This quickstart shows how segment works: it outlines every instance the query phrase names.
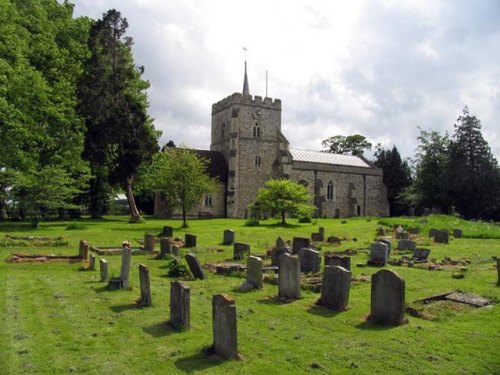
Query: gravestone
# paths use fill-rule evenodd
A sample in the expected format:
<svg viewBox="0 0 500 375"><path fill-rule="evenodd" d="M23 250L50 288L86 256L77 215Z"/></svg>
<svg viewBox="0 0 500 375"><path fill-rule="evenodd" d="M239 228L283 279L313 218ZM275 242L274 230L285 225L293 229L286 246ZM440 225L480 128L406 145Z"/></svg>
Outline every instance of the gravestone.
<svg viewBox="0 0 500 375"><path fill-rule="evenodd" d="M172 237L173 235L173 227L167 226L163 226L162 237Z"/></svg>
<svg viewBox="0 0 500 375"><path fill-rule="evenodd" d="M408 250L414 251L416 248L416 242L411 240L405 239L403 239L398 242L398 250L403 250L401 251Z"/></svg>
<svg viewBox="0 0 500 375"><path fill-rule="evenodd" d="M457 228L453 230L453 236L456 238L462 238L462 230Z"/></svg>
<svg viewBox="0 0 500 375"><path fill-rule="evenodd" d="M139 306L146 307L151 306L152 300L151 302L151 297L150 280L149 271L148 267L143 264L139 264L139 271L140 285L141 297L139 301Z"/></svg>
<svg viewBox="0 0 500 375"><path fill-rule="evenodd" d="M424 216L428 216L430 213L430 209L427 207L425 207L423 213Z"/></svg>
<svg viewBox="0 0 500 375"><path fill-rule="evenodd" d="M324 227L319 227L318 230L319 234L320 234L322 239L320 240L323 241L324 241L325 237L325 231Z"/></svg>
<svg viewBox="0 0 500 375"><path fill-rule="evenodd" d="M170 284L170 318L169 323L173 328L178 330L183 329L190 329L190 287L187 285L179 281L172 281Z"/></svg>
<svg viewBox="0 0 500 375"><path fill-rule="evenodd" d="M405 300L405 281L397 275L394 271L388 270L381 270L372 275L371 284L371 308L370 319L377 323L398 326L404 322Z"/></svg>
<svg viewBox="0 0 500 375"><path fill-rule="evenodd" d="M437 230L434 237L434 242L439 243L443 243L448 244L449 240L449 235L448 231L444 230Z"/></svg>
<svg viewBox="0 0 500 375"><path fill-rule="evenodd" d="M320 252L316 250L307 248L303 248L299 250L300 269L301 271L307 273L311 272L315 273L320 271L321 265L321 259Z"/></svg>
<svg viewBox="0 0 500 375"><path fill-rule="evenodd" d="M389 256L391 254L392 246L392 242L390 240L386 239L380 239L376 241L382 243L383 243L387 245L388 247L388 252Z"/></svg>
<svg viewBox="0 0 500 375"><path fill-rule="evenodd" d="M227 295L223 294L213 295L212 302L213 334L214 343L213 346L215 352L225 359L238 359L237 338L237 323L236 308L234 299Z"/></svg>
<svg viewBox="0 0 500 375"><path fill-rule="evenodd" d="M329 236L327 239L327 242L330 244L339 244L340 246L341 242L341 239L337 237L333 236Z"/></svg>
<svg viewBox="0 0 500 375"><path fill-rule="evenodd" d="M285 253L280 256L280 260L278 274L278 294L280 298L287 299L296 299L300 298L300 293L301 289L300 284L300 261L297 255L293 255Z"/></svg>
<svg viewBox="0 0 500 375"><path fill-rule="evenodd" d="M167 256L166 255L171 253L172 252L171 248L171 244L169 239L167 238L161 238L160 243L160 258L163 259Z"/></svg>
<svg viewBox="0 0 500 375"><path fill-rule="evenodd" d="M235 260L239 260L243 259L245 255L250 255L250 246L249 244L241 243L234 243L233 248L233 259Z"/></svg>
<svg viewBox="0 0 500 375"><path fill-rule="evenodd" d="M287 247L287 246L283 238L281 236L277 238L275 247L278 248L283 248Z"/></svg>
<svg viewBox="0 0 500 375"><path fill-rule="evenodd" d="M297 254L300 249L303 248L309 248L310 246L310 241L308 238L294 237L293 240L292 250L293 254Z"/></svg>
<svg viewBox="0 0 500 375"><path fill-rule="evenodd" d="M432 228L429 231L429 237L434 237L438 231L438 229Z"/></svg>
<svg viewBox="0 0 500 375"><path fill-rule="evenodd" d="M399 239L407 240L411 237L410 236L408 231L404 231L399 234L398 240Z"/></svg>
<svg viewBox="0 0 500 375"><path fill-rule="evenodd" d="M418 248L417 247L414 251L413 256L414 259L419 260L427 260L430 253L430 249Z"/></svg>
<svg viewBox="0 0 500 375"><path fill-rule="evenodd" d="M400 225L398 225L395 229L395 233L396 239L400 239L403 232L404 232L404 228Z"/></svg>
<svg viewBox="0 0 500 375"><path fill-rule="evenodd" d="M107 281L109 278L108 265L107 260L103 259L100 259L99 261L100 267L100 271L101 281Z"/></svg>
<svg viewBox="0 0 500 375"><path fill-rule="evenodd" d="M274 247L271 251L271 265L274 266L279 266L279 259L282 253L290 253L290 249L286 244L282 237L278 237L275 248Z"/></svg>
<svg viewBox="0 0 500 375"><path fill-rule="evenodd" d="M351 257L348 256L342 257L335 255L329 254L325 254L324 257L324 264L326 268L327 264L329 266L339 266L345 268L345 269L350 271L351 269Z"/></svg>
<svg viewBox="0 0 500 375"><path fill-rule="evenodd" d="M120 278L121 282L121 286L124 288L128 288L129 286L129 272L130 270L132 253L130 248L128 247L123 247L122 252L121 267Z"/></svg>
<svg viewBox="0 0 500 375"><path fill-rule="evenodd" d="M415 215L415 209L412 207L410 207L408 211L408 216L410 217L414 217Z"/></svg>
<svg viewBox="0 0 500 375"><path fill-rule="evenodd" d="M96 256L93 254L91 254L89 260L89 267L88 269L92 271L94 271L96 266Z"/></svg>
<svg viewBox="0 0 500 375"><path fill-rule="evenodd" d="M171 251L172 255L177 256L175 257L180 257L180 250L179 246L175 245L172 245L171 247Z"/></svg>
<svg viewBox="0 0 500 375"><path fill-rule="evenodd" d="M319 233L312 233L311 236L311 241L316 242L322 242L323 240L323 236Z"/></svg>
<svg viewBox="0 0 500 375"><path fill-rule="evenodd" d="M228 229L223 232L223 244L226 245L230 245L234 243L235 239L235 234L234 230L233 230Z"/></svg>
<svg viewBox="0 0 500 375"><path fill-rule="evenodd" d="M155 235L153 234L145 234L144 237L144 251L150 252L154 251L155 247Z"/></svg>
<svg viewBox="0 0 500 375"><path fill-rule="evenodd" d="M368 263L368 264L372 265L385 266L387 262L388 258L388 247L386 244L379 242L375 242L370 245L370 257Z"/></svg>
<svg viewBox="0 0 500 375"><path fill-rule="evenodd" d="M262 268L262 258L254 256L249 256L247 260L246 279L245 283L241 285L238 289L240 291L248 291L252 289L262 289L262 275L263 277Z"/></svg>
<svg viewBox="0 0 500 375"><path fill-rule="evenodd" d="M86 259L87 261L89 245L88 241L84 240L80 240L79 245L79 258L80 258L85 261Z"/></svg>
<svg viewBox="0 0 500 375"><path fill-rule="evenodd" d="M205 277L205 275L201 266L195 254L191 253L185 254L185 258L187 262L191 272L195 278L202 279L202 281Z"/></svg>
<svg viewBox="0 0 500 375"><path fill-rule="evenodd" d="M434 215L438 214L439 212L437 208L436 207L432 207L430 213Z"/></svg>
<svg viewBox="0 0 500 375"><path fill-rule="evenodd" d="M319 304L328 308L334 311L343 311L347 309L349 297L351 277L351 272L340 266L332 265L332 266L326 264L324 272Z"/></svg>
<svg viewBox="0 0 500 375"><path fill-rule="evenodd" d="M185 242L184 247L189 248L196 247L197 243L197 236L195 235L189 234L185 234Z"/></svg>

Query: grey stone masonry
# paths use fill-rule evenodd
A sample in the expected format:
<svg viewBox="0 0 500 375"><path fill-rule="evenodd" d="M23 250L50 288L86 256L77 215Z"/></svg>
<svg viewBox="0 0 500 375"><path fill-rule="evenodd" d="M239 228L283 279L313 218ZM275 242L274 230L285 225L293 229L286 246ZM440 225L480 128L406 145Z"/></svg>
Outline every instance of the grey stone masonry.
<svg viewBox="0 0 500 375"><path fill-rule="evenodd" d="M172 253L171 244L168 238L162 238L160 241L160 258L164 259L166 255Z"/></svg>
<svg viewBox="0 0 500 375"><path fill-rule="evenodd" d="M462 238L462 230L457 228L453 230L453 236L456 238Z"/></svg>
<svg viewBox="0 0 500 375"><path fill-rule="evenodd" d="M254 288L258 289L262 289L262 275L263 277L262 268L263 260L259 257L253 256L249 256L247 260L246 281L247 283L251 284Z"/></svg>
<svg viewBox="0 0 500 375"><path fill-rule="evenodd" d="M183 283L179 281L172 281L170 284L170 317L169 324L175 329L190 329L190 287Z"/></svg>
<svg viewBox="0 0 500 375"><path fill-rule="evenodd" d="M298 252L301 248L309 248L310 246L310 241L308 238L294 237L293 239L293 243L292 248L293 254L297 254Z"/></svg>
<svg viewBox="0 0 500 375"><path fill-rule="evenodd" d="M88 254L89 245L88 241L84 240L80 240L79 245L79 256L83 261L87 260Z"/></svg>
<svg viewBox="0 0 500 375"><path fill-rule="evenodd" d="M385 243L375 242L370 245L370 255L369 262L367 262L371 265L376 265L383 266L387 263L388 259L388 247Z"/></svg>
<svg viewBox="0 0 500 375"><path fill-rule="evenodd" d="M320 271L321 265L321 259L320 252L316 250L307 248L303 248L299 250L300 267L301 271L306 273L313 272L315 273Z"/></svg>
<svg viewBox="0 0 500 375"><path fill-rule="evenodd" d="M285 299L296 299L300 298L301 287L300 284L300 261L297 255L293 255L285 253L280 256L280 260L278 276L278 294L280 298Z"/></svg>
<svg viewBox="0 0 500 375"><path fill-rule="evenodd" d="M200 279L205 279L205 275L203 270L195 254L191 253L189 253L185 255L186 262L187 262L191 272L195 278Z"/></svg>
<svg viewBox="0 0 500 375"><path fill-rule="evenodd" d="M122 285L123 288L128 288L129 286L129 274L131 263L132 253L130 248L124 247L122 251L121 267L120 278Z"/></svg>
<svg viewBox="0 0 500 375"><path fill-rule="evenodd" d="M241 243L234 243L233 248L233 259L235 260L239 260L243 259L246 254L246 256L250 255L250 246L249 244Z"/></svg>
<svg viewBox="0 0 500 375"><path fill-rule="evenodd" d="M185 234L185 242L184 246L187 248L197 247L197 236L195 235L189 234Z"/></svg>
<svg viewBox="0 0 500 375"><path fill-rule="evenodd" d="M151 306L152 302L151 297L150 280L149 271L148 267L143 264L139 264L139 271L140 285L141 297L139 301L139 306L146 307Z"/></svg>
<svg viewBox="0 0 500 375"><path fill-rule="evenodd" d="M416 242L411 240L405 239L403 239L398 242L398 250L409 250L414 251L416 248Z"/></svg>
<svg viewBox="0 0 500 375"><path fill-rule="evenodd" d="M213 346L215 352L225 359L238 359L237 333L237 323L236 308L234 299L227 295L223 294L213 295L212 302L213 336L214 343Z"/></svg>
<svg viewBox="0 0 500 375"><path fill-rule="evenodd" d="M335 255L329 254L325 254L324 257L324 263L325 267L328 266L339 266L345 268L345 269L350 271L351 269L351 257L347 256L342 257Z"/></svg>
<svg viewBox="0 0 500 375"><path fill-rule="evenodd" d="M405 300L405 281L397 275L394 271L388 270L381 270L372 275L371 284L371 307L370 320L377 323L396 326L400 325L404 322Z"/></svg>
<svg viewBox="0 0 500 375"><path fill-rule="evenodd" d="M144 251L146 251L151 252L155 250L155 235L153 234L145 234L144 237Z"/></svg>
<svg viewBox="0 0 500 375"><path fill-rule="evenodd" d="M175 245L172 245L171 248L172 255L177 256L175 257L179 257L180 255L180 250L179 246Z"/></svg>
<svg viewBox="0 0 500 375"><path fill-rule="evenodd" d="M101 282L104 282L108 280L109 278L108 264L107 260L101 258L99 261L100 266L100 270Z"/></svg>
<svg viewBox="0 0 500 375"><path fill-rule="evenodd" d="M434 237L434 242L439 243L443 243L448 244L449 240L449 234L447 230L437 230Z"/></svg>
<svg viewBox="0 0 500 375"><path fill-rule="evenodd" d="M234 243L235 239L235 231L230 229L228 229L223 232L223 244L226 245L230 245Z"/></svg>
<svg viewBox="0 0 500 375"><path fill-rule="evenodd" d="M91 254L89 260L89 270L94 271L96 267L96 256L93 254Z"/></svg>
<svg viewBox="0 0 500 375"><path fill-rule="evenodd" d="M173 235L173 228L169 226L164 226L163 229L162 233L162 237L172 237Z"/></svg>
<svg viewBox="0 0 500 375"><path fill-rule="evenodd" d="M347 309L349 297L351 278L351 272L340 266L335 266L326 265L324 272L322 286L321 290L320 305L324 306L334 311L343 311Z"/></svg>

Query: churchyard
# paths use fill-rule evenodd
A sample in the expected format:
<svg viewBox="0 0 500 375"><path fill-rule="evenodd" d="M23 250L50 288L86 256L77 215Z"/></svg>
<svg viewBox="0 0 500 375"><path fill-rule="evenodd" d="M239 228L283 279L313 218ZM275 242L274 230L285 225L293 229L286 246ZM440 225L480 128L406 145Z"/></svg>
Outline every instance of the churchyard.
<svg viewBox="0 0 500 375"><path fill-rule="evenodd" d="M500 343L500 288L496 257L500 255L500 225L463 221L453 217L433 215L425 217L379 219L375 218L322 219L302 224L293 219L284 227L271 220L262 221L260 226L245 226L245 220L229 219L191 220L188 229L180 229L180 221L149 218L143 224L129 224L127 217L108 217L102 221L42 222L38 230L31 229L28 223L0 223L0 374L51 373L112 373L121 374L154 373L266 374L273 373L454 373L500 373L498 350ZM167 277L167 267L174 252L183 265L198 263L203 267L192 277ZM126 239L131 243L131 250L123 261L121 246ZM116 281L113 288L109 288L109 279ZM82 248L81 239L89 243ZM455 302L465 298L469 303Z"/></svg>

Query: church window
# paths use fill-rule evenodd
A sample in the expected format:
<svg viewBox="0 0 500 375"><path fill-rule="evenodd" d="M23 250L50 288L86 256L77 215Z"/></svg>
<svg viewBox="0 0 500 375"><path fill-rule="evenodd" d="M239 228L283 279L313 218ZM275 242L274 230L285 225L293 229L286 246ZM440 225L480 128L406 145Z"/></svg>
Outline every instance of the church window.
<svg viewBox="0 0 500 375"><path fill-rule="evenodd" d="M212 205L212 196L208 194L206 195L205 196L204 205L208 207L211 207Z"/></svg>
<svg viewBox="0 0 500 375"><path fill-rule="evenodd" d="M253 128L253 137L256 138L260 138L261 134L260 125L257 123L256 123Z"/></svg>
<svg viewBox="0 0 500 375"><path fill-rule="evenodd" d="M221 129L221 139L224 139L226 134L225 135L226 131L226 124L223 123Z"/></svg>
<svg viewBox="0 0 500 375"><path fill-rule="evenodd" d="M261 164L261 157L259 156L255 156L255 165L260 166Z"/></svg>
<svg viewBox="0 0 500 375"><path fill-rule="evenodd" d="M357 216L361 216L361 208L358 204L356 209L357 211Z"/></svg>
<svg viewBox="0 0 500 375"><path fill-rule="evenodd" d="M334 200L334 185L332 181L331 180L328 182L327 189L327 195L326 199L330 201Z"/></svg>

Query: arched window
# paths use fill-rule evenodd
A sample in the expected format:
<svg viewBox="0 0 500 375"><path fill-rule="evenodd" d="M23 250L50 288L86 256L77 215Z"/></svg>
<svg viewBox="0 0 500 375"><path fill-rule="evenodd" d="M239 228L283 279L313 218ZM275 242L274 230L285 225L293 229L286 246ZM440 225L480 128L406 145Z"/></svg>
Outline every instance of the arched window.
<svg viewBox="0 0 500 375"><path fill-rule="evenodd" d="M256 123L253 128L253 137L256 138L260 138L261 134L260 125L257 123Z"/></svg>
<svg viewBox="0 0 500 375"><path fill-rule="evenodd" d="M212 205L212 199L211 195L207 195L209 194L205 195L204 205L208 207L211 207Z"/></svg>
<svg viewBox="0 0 500 375"><path fill-rule="evenodd" d="M361 208L358 204L357 207L357 216L361 216Z"/></svg>
<svg viewBox="0 0 500 375"><path fill-rule="evenodd" d="M261 157L259 156L255 156L255 165L260 166L261 164Z"/></svg>
<svg viewBox="0 0 500 375"><path fill-rule="evenodd" d="M331 180L328 182L327 189L327 195L326 199L330 201L333 201L334 199L334 185L332 181Z"/></svg>

